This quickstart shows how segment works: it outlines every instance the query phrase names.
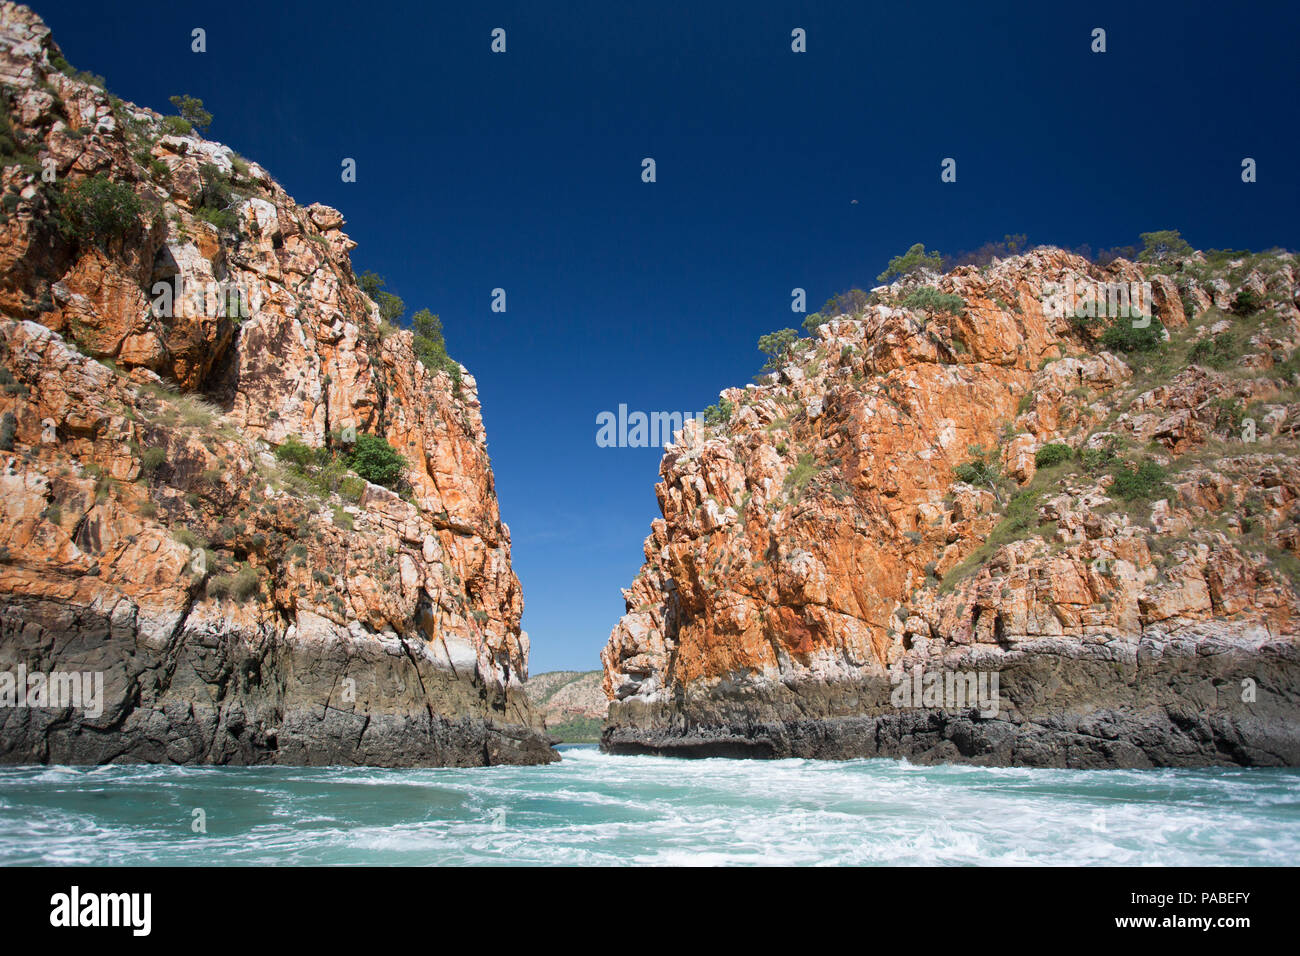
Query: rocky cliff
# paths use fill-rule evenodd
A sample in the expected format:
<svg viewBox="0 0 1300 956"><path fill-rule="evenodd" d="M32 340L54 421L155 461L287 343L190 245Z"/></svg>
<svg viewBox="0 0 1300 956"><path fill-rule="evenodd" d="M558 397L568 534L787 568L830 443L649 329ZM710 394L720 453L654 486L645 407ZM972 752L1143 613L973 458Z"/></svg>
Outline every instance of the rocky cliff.
<svg viewBox="0 0 1300 956"><path fill-rule="evenodd" d="M0 760L11 762L351 763L372 765L529 763L556 759L524 694L528 649L508 530L500 519L474 378L454 363L422 363L413 335L386 322L353 275L341 213L321 205L299 206L260 166L192 132L189 124L121 101L66 64L43 23L23 6L0 4L0 76L4 105L0 294L0 671L103 673L104 708L7 707L0 710Z"/></svg>
<svg viewBox="0 0 1300 956"><path fill-rule="evenodd" d="M555 671L532 675L526 686L531 702L542 715L548 732L564 742L596 742L608 713L609 702L603 690L603 671Z"/></svg>
<svg viewBox="0 0 1300 956"><path fill-rule="evenodd" d="M602 744L610 752L777 757L905 756L912 759L1077 767L1224 764L1300 764L1299 560L1300 266L1291 254L1156 252L1144 263L1116 260L1104 267L1058 249L1044 249L942 274L922 268L871 295L854 314L830 318L787 350L761 384L725 390L712 425L690 424L661 460L661 513L644 545L645 560L602 656L611 709ZM976 680L990 687L990 698L970 707Z"/></svg>

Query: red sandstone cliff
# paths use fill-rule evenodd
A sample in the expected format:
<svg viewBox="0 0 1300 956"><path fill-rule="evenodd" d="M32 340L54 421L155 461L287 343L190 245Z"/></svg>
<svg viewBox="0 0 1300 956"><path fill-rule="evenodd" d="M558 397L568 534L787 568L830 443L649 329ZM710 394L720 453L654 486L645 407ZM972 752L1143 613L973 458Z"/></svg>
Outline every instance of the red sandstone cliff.
<svg viewBox="0 0 1300 956"><path fill-rule="evenodd" d="M877 304L822 325L765 384L725 390L730 419L719 426L690 425L664 456L657 492L663 514L644 543L645 564L625 595L627 609L602 654L611 711L603 743L618 752L844 757L881 755L1072 766L1300 762L1300 670L1297 666L1300 506L1297 262L1287 253L1233 259L1196 254L1147 266L1119 260L1105 268L1050 248L949 273L913 276L877 293ZM1150 281L1158 340L1148 351L1107 345L1105 320L1053 315L1051 283ZM941 708L899 710L889 698L905 676L923 667L1002 672L1002 710L994 720ZM965 301L957 308L903 307L902 302L923 283Z"/></svg>
<svg viewBox="0 0 1300 956"><path fill-rule="evenodd" d="M345 762L366 764L536 762L554 758L521 689L528 653L519 583L511 568L509 531L499 516L475 381L467 373L459 383L417 361L410 333L387 326L356 283L341 214L323 205L299 206L261 167L200 136L169 131L158 114L120 101L92 82L69 75L45 25L23 6L0 4L0 71L5 115L0 277L0 666L106 671L108 708L100 719L22 709L0 712L0 760L90 762L107 760ZM348 428L382 437L407 460L406 480L390 489L333 471L297 467L272 453L291 439L340 456ZM66 199L96 175L130 191L138 209L128 227L105 237L68 234ZM178 302L171 315L158 315L155 283L180 280L182 289L237 288L239 300Z"/></svg>

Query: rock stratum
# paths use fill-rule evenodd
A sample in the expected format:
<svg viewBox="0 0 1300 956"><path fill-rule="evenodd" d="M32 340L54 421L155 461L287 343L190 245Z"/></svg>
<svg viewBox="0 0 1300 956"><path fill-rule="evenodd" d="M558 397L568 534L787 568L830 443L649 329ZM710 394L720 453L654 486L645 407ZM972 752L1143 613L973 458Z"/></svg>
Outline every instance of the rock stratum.
<svg viewBox="0 0 1300 956"><path fill-rule="evenodd" d="M527 682L526 689L535 708L542 713L547 732L565 742L596 742L608 713L609 702L603 690L603 671L554 671L532 675Z"/></svg>
<svg viewBox="0 0 1300 956"><path fill-rule="evenodd" d="M435 765L538 763L557 759L523 691L529 649L507 527L500 519L474 378L418 361L411 332L387 324L354 277L341 213L321 205L299 206L263 168L155 113L112 97L98 80L68 68L41 19L24 7L0 3L0 73L5 113L0 282L0 671L103 673L103 709L0 708L0 758L2 762ZM66 229L70 195L96 176L134 195L128 223L93 233ZM405 479L388 487L365 481L338 464L352 431L383 438L407 460ZM171 309L156 307L159 281L187 290L237 287L240 301L180 295Z"/></svg>
<svg viewBox="0 0 1300 956"><path fill-rule="evenodd" d="M1300 666L1297 586L1300 581L1300 363L1300 268L1292 254L1182 253L1104 266L1050 247L940 274L923 269L877 291L853 314L831 318L794 346L760 384L722 392L720 422L690 422L663 457L657 491L662 513L644 544L645 560L602 656L610 712L601 743L608 752L708 756L848 758L882 756L1006 765L1077 767L1300 764ZM1070 282L1078 289L1148 284L1151 319L1090 316L1083 296L1057 307ZM996 706L976 708L950 694L899 696L901 688L998 675Z"/></svg>

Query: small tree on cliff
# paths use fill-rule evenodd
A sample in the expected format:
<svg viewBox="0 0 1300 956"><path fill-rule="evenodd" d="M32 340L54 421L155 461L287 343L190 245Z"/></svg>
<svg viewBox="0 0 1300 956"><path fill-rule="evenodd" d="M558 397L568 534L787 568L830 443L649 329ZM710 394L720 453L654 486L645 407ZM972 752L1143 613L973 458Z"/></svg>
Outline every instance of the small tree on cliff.
<svg viewBox="0 0 1300 956"><path fill-rule="evenodd" d="M757 345L758 349L769 357L764 367L765 371L778 369L788 361L792 355L794 345L798 337L796 330L787 328L760 336Z"/></svg>
<svg viewBox="0 0 1300 956"><path fill-rule="evenodd" d="M1138 255L1139 262L1159 262L1167 259L1182 258L1193 253L1191 246L1181 236L1179 230L1162 230L1139 234L1144 248Z"/></svg>
<svg viewBox="0 0 1300 956"><path fill-rule="evenodd" d="M376 435L357 432L355 444L346 456L346 464L361 477L374 484L392 488L398 484L406 473L408 462L383 438Z"/></svg>
<svg viewBox="0 0 1300 956"><path fill-rule="evenodd" d="M942 256L937 252L926 253L924 245L917 242L902 255L893 257L889 262L885 270L876 278L881 282L888 282L895 278L900 278L917 273L924 268L938 271L942 265Z"/></svg>
<svg viewBox="0 0 1300 956"><path fill-rule="evenodd" d="M142 205L134 191L127 185L113 182L106 174L102 173L85 179L65 191L60 201L60 211L66 233L82 241L102 243L122 235L135 224L141 213Z"/></svg>
<svg viewBox="0 0 1300 956"><path fill-rule="evenodd" d="M170 97L170 101L184 120L194 128L205 134L213 119L212 115L204 109L203 100L187 95L178 95Z"/></svg>
<svg viewBox="0 0 1300 956"><path fill-rule="evenodd" d="M421 309L412 316L413 342L413 349L417 358L428 368L433 371L445 371L451 379L453 386L453 394L459 396L462 377L460 366L447 353L440 317L426 309Z"/></svg>
<svg viewBox="0 0 1300 956"><path fill-rule="evenodd" d="M973 460L957 466L953 469L955 475L960 481L977 486L986 486L993 492L1000 505L1003 500L997 485L1001 477L1000 471L995 461L996 449L985 450L979 445L973 445L968 448Z"/></svg>
<svg viewBox="0 0 1300 956"><path fill-rule="evenodd" d="M382 322L396 325L405 311L405 303L401 298L385 290L386 280L381 276L371 270L367 270L358 278L358 283L362 290L378 307Z"/></svg>

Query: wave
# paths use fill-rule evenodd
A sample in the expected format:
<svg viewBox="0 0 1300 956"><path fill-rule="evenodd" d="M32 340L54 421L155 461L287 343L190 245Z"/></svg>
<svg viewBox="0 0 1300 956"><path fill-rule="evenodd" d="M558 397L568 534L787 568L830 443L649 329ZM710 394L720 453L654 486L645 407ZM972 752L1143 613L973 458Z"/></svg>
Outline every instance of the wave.
<svg viewBox="0 0 1300 956"><path fill-rule="evenodd" d="M1300 852L1300 770L1225 770L1080 771L911 765L898 760L814 761L679 760L653 756L611 756L591 747L565 748L563 762L545 767L398 769L257 767L227 768L141 766L0 768L0 865L37 864L265 865L269 864L684 865L1056 865L1289 865ZM195 832L193 822L201 809L207 832Z"/></svg>

